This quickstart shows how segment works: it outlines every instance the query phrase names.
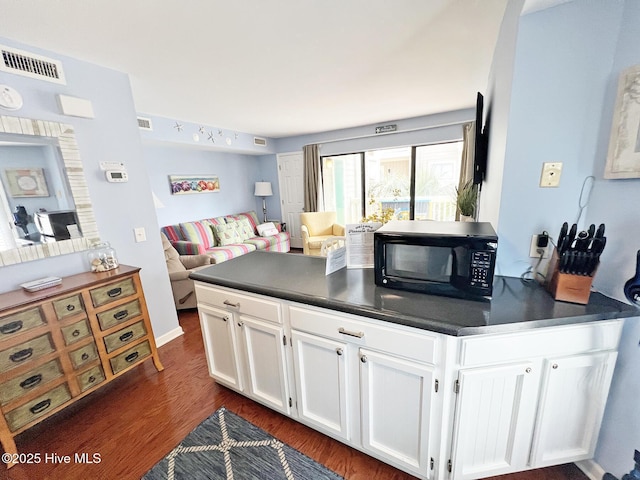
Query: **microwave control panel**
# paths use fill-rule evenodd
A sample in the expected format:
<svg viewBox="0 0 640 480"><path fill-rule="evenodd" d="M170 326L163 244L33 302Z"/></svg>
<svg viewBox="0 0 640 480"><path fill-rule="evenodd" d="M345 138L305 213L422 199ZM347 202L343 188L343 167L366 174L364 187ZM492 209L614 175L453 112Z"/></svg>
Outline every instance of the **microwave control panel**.
<svg viewBox="0 0 640 480"><path fill-rule="evenodd" d="M470 275L470 286L485 288L489 287L490 274L492 267L493 253L485 251L474 251L471 258Z"/></svg>

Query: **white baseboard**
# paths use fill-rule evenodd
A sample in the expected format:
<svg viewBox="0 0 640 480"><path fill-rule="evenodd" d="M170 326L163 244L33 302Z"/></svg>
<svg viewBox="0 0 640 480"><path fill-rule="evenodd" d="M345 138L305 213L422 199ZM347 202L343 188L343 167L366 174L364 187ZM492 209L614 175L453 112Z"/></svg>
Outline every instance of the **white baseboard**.
<svg viewBox="0 0 640 480"><path fill-rule="evenodd" d="M155 339L157 347L160 347L165 344L184 334L182 327L178 326L178 327Z"/></svg>
<svg viewBox="0 0 640 480"><path fill-rule="evenodd" d="M606 472L604 471L602 467L593 460L584 460L582 461L575 462L575 464L584 474L588 476L590 480L601 480Z"/></svg>

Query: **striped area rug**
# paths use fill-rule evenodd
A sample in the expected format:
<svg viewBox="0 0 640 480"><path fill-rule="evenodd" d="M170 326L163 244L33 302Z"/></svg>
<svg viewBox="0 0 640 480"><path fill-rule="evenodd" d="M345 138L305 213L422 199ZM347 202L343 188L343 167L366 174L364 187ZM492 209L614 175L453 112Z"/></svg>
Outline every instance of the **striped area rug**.
<svg viewBox="0 0 640 480"><path fill-rule="evenodd" d="M144 475L143 480L179 480L183 479L196 480L246 480L250 479L289 480L299 479L328 480L338 480L343 478L300 452L272 437L264 431L242 418L230 412L223 407L198 426L176 447L149 471Z"/></svg>

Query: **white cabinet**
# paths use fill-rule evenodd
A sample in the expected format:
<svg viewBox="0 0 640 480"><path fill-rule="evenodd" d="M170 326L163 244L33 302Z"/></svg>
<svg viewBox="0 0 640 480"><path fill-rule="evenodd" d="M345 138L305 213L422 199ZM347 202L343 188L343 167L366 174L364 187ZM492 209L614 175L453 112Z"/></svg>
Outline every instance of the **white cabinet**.
<svg viewBox="0 0 640 480"><path fill-rule="evenodd" d="M381 325L364 323L351 316L327 312L316 309L291 306L289 312L292 329L293 355L298 416L300 420L330 435L343 440L377 458L423 478L431 478L431 458L436 455L430 442L433 401L436 388L435 367L425 362L434 359L437 343L434 336L394 329ZM414 358L407 358L407 352L413 353Z"/></svg>
<svg viewBox="0 0 640 480"><path fill-rule="evenodd" d="M345 343L293 330L291 336L292 340L298 417L306 423L332 436L346 440L350 439L350 410L347 404L347 368L348 358L351 354Z"/></svg>
<svg viewBox="0 0 640 480"><path fill-rule="evenodd" d="M555 464L588 459L593 457L603 414L617 356L617 352L604 352L566 357L546 359L545 363L544 380L540 397L540 404L532 453L532 463L536 468Z"/></svg>
<svg viewBox="0 0 640 480"><path fill-rule="evenodd" d="M622 325L621 320L565 327L550 328L515 334L491 335L462 339L458 383L452 452L452 478L456 480L473 479L587 459L593 456L617 355L616 351ZM484 361L493 365L481 366Z"/></svg>
<svg viewBox="0 0 640 480"><path fill-rule="evenodd" d="M240 294L204 285L196 284L196 292L202 331L210 375L219 382L269 407L286 414L290 414L291 398L289 393L286 348L287 341L279 304L268 299Z"/></svg>
<svg viewBox="0 0 640 480"><path fill-rule="evenodd" d="M459 372L458 381L458 390L453 447L453 477L457 480L476 479L526 469L531 442L531 434L536 414L537 394L540 372L539 364L528 362L498 366L464 369Z"/></svg>

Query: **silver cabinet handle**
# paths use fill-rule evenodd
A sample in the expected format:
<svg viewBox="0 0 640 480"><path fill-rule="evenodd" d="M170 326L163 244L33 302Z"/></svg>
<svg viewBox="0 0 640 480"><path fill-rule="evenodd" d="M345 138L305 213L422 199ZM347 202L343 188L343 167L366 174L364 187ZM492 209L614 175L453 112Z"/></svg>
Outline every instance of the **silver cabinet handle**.
<svg viewBox="0 0 640 480"><path fill-rule="evenodd" d="M361 362L363 363L367 363L367 359L366 355L362 355L360 359Z"/></svg>
<svg viewBox="0 0 640 480"><path fill-rule="evenodd" d="M557 369L558 368L558 364L553 364L552 367L553 369Z"/></svg>
<svg viewBox="0 0 640 480"><path fill-rule="evenodd" d="M336 352L338 356L342 356L343 354L343 350L342 348L338 348L337 347Z"/></svg>
<svg viewBox="0 0 640 480"><path fill-rule="evenodd" d="M231 307L238 308L240 307L240 302L234 303L228 300L224 300L223 303L223 304Z"/></svg>
<svg viewBox="0 0 640 480"><path fill-rule="evenodd" d="M525 371L526 373L530 373L532 370L529 366Z"/></svg>
<svg viewBox="0 0 640 480"><path fill-rule="evenodd" d="M240 321L237 323L238 327L243 327L243 322Z"/></svg>
<svg viewBox="0 0 640 480"><path fill-rule="evenodd" d="M345 330L342 326L338 330L339 333L345 335L351 336L359 338L363 338L365 334L364 332L353 332Z"/></svg>
<svg viewBox="0 0 640 480"><path fill-rule="evenodd" d="M228 316L224 316L222 317L223 321L227 322L229 319L229 317Z"/></svg>

